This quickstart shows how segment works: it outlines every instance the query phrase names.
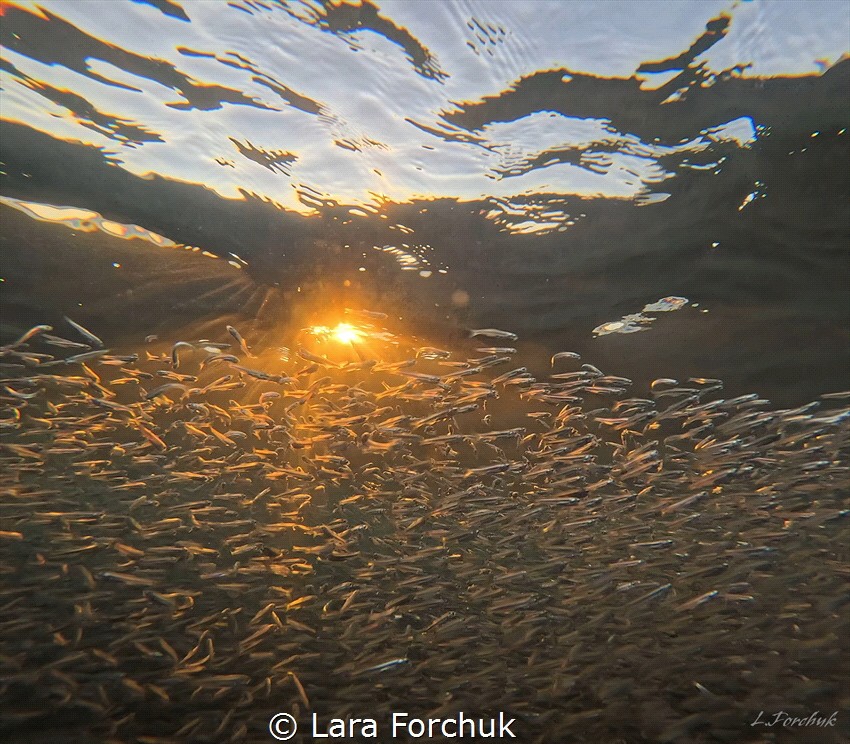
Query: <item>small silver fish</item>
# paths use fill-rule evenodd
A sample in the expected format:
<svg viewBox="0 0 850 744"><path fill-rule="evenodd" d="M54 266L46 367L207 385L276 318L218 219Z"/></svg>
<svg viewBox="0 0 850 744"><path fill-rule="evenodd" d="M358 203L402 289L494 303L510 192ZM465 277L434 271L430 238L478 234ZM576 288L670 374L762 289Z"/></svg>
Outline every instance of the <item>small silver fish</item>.
<svg viewBox="0 0 850 744"><path fill-rule="evenodd" d="M239 358L233 355L220 353L221 354L213 354L202 361L199 365L201 369L214 362L223 361L231 362L236 364L240 361Z"/></svg>
<svg viewBox="0 0 850 744"><path fill-rule="evenodd" d="M109 353L109 349L99 349L92 351L86 352L59 360L48 362L41 365L45 367L63 364L82 363L105 355Z"/></svg>
<svg viewBox="0 0 850 744"><path fill-rule="evenodd" d="M451 356L451 352L446 350L426 346L418 349L416 353L417 357L423 357L431 359L446 359Z"/></svg>
<svg viewBox="0 0 850 744"><path fill-rule="evenodd" d="M388 315L384 313L376 311L364 310L354 310L346 308L345 311L346 314L352 314L368 318L377 319L387 319Z"/></svg>
<svg viewBox="0 0 850 744"><path fill-rule="evenodd" d="M250 357L253 356L250 352L246 343L244 339L240 334L233 326L227 325L226 327L231 336L236 340L240 347L240 348L245 355Z"/></svg>
<svg viewBox="0 0 850 744"><path fill-rule="evenodd" d="M404 658L398 658L361 670L360 673L364 673L376 671L382 671L408 662L408 659Z"/></svg>
<svg viewBox="0 0 850 744"><path fill-rule="evenodd" d="M26 332L12 344L3 348L13 349L20 346L30 339L39 334L51 331L53 330L52 326L46 325L37 325Z"/></svg>
<svg viewBox="0 0 850 744"><path fill-rule="evenodd" d="M518 376L523 375L528 372L527 367L521 367L510 371L500 376L495 378L491 381L493 384L497 384L502 383L508 380Z"/></svg>
<svg viewBox="0 0 850 744"><path fill-rule="evenodd" d="M101 348L105 347L103 341L85 328L67 317L64 317L64 320L75 329L79 334L85 338L85 340L97 347Z"/></svg>
<svg viewBox="0 0 850 744"><path fill-rule="evenodd" d="M486 328L484 329L480 329L470 330L469 334L469 338L473 338L479 336L491 338L504 339L512 341L518 341L518 335L511 332L501 330L492 328Z"/></svg>
<svg viewBox="0 0 850 744"><path fill-rule="evenodd" d="M563 351L555 354L551 357L550 364L553 368L556 361L560 359L567 359L580 360L581 356L575 352Z"/></svg>
<svg viewBox="0 0 850 744"><path fill-rule="evenodd" d="M298 354L304 359L324 366L333 367L337 367L338 365L320 356L318 356L300 347Z"/></svg>
<svg viewBox="0 0 850 744"><path fill-rule="evenodd" d="M492 355L517 354L517 349L510 347L483 347L481 348L476 348L475 352Z"/></svg>
<svg viewBox="0 0 850 744"><path fill-rule="evenodd" d="M185 398L188 394L188 390L187 386L176 382L170 382L156 388L148 392L145 396L145 400L150 400L170 390L181 390L181 398Z"/></svg>
<svg viewBox="0 0 850 744"><path fill-rule="evenodd" d="M41 337L44 342L50 345L70 349L91 349L91 345L82 343L70 341L66 339L52 335L48 333L42 333Z"/></svg>
<svg viewBox="0 0 850 744"><path fill-rule="evenodd" d="M179 366L179 361L178 350L182 348L193 349L195 348L189 343L181 341L177 341L173 346L171 352L172 367L176 370Z"/></svg>

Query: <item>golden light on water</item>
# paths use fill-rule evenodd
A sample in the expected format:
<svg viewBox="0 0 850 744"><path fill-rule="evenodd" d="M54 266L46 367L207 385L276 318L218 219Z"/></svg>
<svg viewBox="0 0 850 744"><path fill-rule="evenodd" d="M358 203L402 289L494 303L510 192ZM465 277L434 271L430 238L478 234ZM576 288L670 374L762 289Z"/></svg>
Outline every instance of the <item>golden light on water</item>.
<svg viewBox="0 0 850 744"><path fill-rule="evenodd" d="M325 326L314 326L308 329L311 334L320 338L332 338L341 343L353 343L361 340L365 337L363 331L350 324L341 322L336 327L332 328Z"/></svg>
<svg viewBox="0 0 850 744"><path fill-rule="evenodd" d="M302 343L310 353L315 353L336 363L363 362L369 359L376 360L385 359L388 347L398 347L401 342L408 346L412 339L405 342L391 332L383 328L377 327L370 322L335 322L336 318L302 328Z"/></svg>
<svg viewBox="0 0 850 744"><path fill-rule="evenodd" d="M342 343L352 343L358 341L362 338L362 334L358 329L351 325L346 323L340 323L331 332L333 337L338 341Z"/></svg>

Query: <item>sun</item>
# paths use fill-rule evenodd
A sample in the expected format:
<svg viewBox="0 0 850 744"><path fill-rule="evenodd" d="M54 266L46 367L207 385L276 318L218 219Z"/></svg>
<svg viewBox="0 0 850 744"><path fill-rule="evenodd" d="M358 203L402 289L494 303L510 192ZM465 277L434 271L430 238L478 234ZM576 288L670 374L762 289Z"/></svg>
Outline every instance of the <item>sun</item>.
<svg viewBox="0 0 850 744"><path fill-rule="evenodd" d="M346 323L339 323L331 332L333 338L341 343L352 343L360 340L363 334L355 327Z"/></svg>

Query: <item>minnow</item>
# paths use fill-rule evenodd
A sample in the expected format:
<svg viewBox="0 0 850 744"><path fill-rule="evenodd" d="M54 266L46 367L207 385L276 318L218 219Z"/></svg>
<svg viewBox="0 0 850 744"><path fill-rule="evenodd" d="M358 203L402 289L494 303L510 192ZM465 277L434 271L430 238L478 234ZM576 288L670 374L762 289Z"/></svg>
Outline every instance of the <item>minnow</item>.
<svg viewBox="0 0 850 744"><path fill-rule="evenodd" d="M502 383L512 378L522 375L526 374L528 371L526 367L521 367L510 371L490 381L494 384Z"/></svg>
<svg viewBox="0 0 850 744"><path fill-rule="evenodd" d="M362 310L353 310L346 308L345 311L346 314L352 314L374 319L386 319L390 316L384 313L376 311Z"/></svg>
<svg viewBox="0 0 850 744"><path fill-rule="evenodd" d="M288 674L292 680L298 692L299 697L307 708L312 708L309 699L303 686L296 674L290 670Z"/></svg>
<svg viewBox="0 0 850 744"><path fill-rule="evenodd" d="M742 403L746 403L758 399L758 394L754 393L739 396L735 398L726 400L723 407L738 405Z"/></svg>
<svg viewBox="0 0 850 744"><path fill-rule="evenodd" d="M86 352L62 359L44 363L40 366L46 367L64 364L82 363L84 362L101 357L109 353L109 349L100 349L92 351Z"/></svg>
<svg viewBox="0 0 850 744"><path fill-rule="evenodd" d="M37 335L53 330L52 326L46 325L37 325L26 332L16 341L8 346L2 347L5 349L13 349L20 346L30 339Z"/></svg>
<svg viewBox="0 0 850 744"><path fill-rule="evenodd" d="M241 360L234 355L221 353L222 354L214 354L203 360L200 364L200 368L202 369L206 366L214 362L221 361L227 361L236 364Z"/></svg>
<svg viewBox="0 0 850 744"><path fill-rule="evenodd" d="M314 380L307 389L307 393L314 393L318 388L327 383L332 379L328 376Z"/></svg>
<svg viewBox="0 0 850 744"><path fill-rule="evenodd" d="M26 366L39 366L42 362L42 358L46 356L52 359L49 355L45 355L25 354L21 352L6 348L1 351L4 356L12 356L23 361ZM22 365L15 365L20 368Z"/></svg>
<svg viewBox="0 0 850 744"><path fill-rule="evenodd" d="M503 473L512 467L513 463L496 463L496 464L479 467L466 470L463 478L468 478L473 476L493 474Z"/></svg>
<svg viewBox="0 0 850 744"><path fill-rule="evenodd" d="M445 359L451 357L451 352L433 347L422 347L416 350L416 354L417 358L420 357Z"/></svg>
<svg viewBox="0 0 850 744"><path fill-rule="evenodd" d="M355 673L356 674L377 671L382 671L408 662L408 658L398 658L367 668Z"/></svg>
<svg viewBox="0 0 850 744"><path fill-rule="evenodd" d="M47 333L42 333L41 338L45 343L62 348L75 349L91 349L91 345L82 343L70 341L66 339Z"/></svg>
<svg viewBox="0 0 850 744"><path fill-rule="evenodd" d="M551 357L550 364L553 368L556 361L560 359L566 359L581 360L581 356L575 352L563 351L555 354Z"/></svg>
<svg viewBox="0 0 850 744"><path fill-rule="evenodd" d="M99 578L114 579L132 586L152 586L156 584L156 581L142 577L137 576L130 574L117 572L105 571L99 574Z"/></svg>
<svg viewBox="0 0 850 744"><path fill-rule="evenodd" d="M486 328L484 329L480 329L470 330L469 334L469 338L473 338L477 336L505 339L512 341L518 341L518 335L511 332L501 330L492 328Z"/></svg>
<svg viewBox="0 0 850 744"><path fill-rule="evenodd" d="M364 371L372 369L377 364L377 360L365 360L358 363L349 363L345 364L341 367L342 371Z"/></svg>
<svg viewBox="0 0 850 744"><path fill-rule="evenodd" d="M550 379L559 380L569 380L574 381L583 380L589 383L591 375L587 370L581 370L577 372L565 373L561 373L550 375Z"/></svg>
<svg viewBox="0 0 850 744"><path fill-rule="evenodd" d="M182 348L186 348L194 351L194 346L189 343L181 341L177 341L173 346L171 352L171 358L173 370L179 368L179 361L178 350Z"/></svg>
<svg viewBox="0 0 850 744"><path fill-rule="evenodd" d="M179 374L166 370L157 370L156 375L178 382L197 382L198 378L194 375ZM141 376L136 371L130 370L125 370L137 376ZM152 375L146 378L149 379L153 379Z"/></svg>
<svg viewBox="0 0 850 744"><path fill-rule="evenodd" d="M659 378L652 381L650 385L650 389L654 391L658 386L665 385L674 386L678 385L678 381L674 379L670 378Z"/></svg>
<svg viewBox="0 0 850 744"><path fill-rule="evenodd" d="M850 398L850 390L845 391L830 393L821 394L820 398L825 399L845 399Z"/></svg>
<svg viewBox="0 0 850 744"><path fill-rule="evenodd" d="M468 439L468 435L462 434L453 434L449 435L443 435L421 440L420 444L427 445L454 443L458 443Z"/></svg>
<svg viewBox="0 0 850 744"><path fill-rule="evenodd" d="M240 334L233 326L227 325L226 327L231 336L236 340L244 354L249 357L253 356L249 350L247 345L244 339Z"/></svg>
<svg viewBox="0 0 850 744"><path fill-rule="evenodd" d="M720 592L717 590L712 590L691 600L677 606L676 611L678 612L691 610L718 596Z"/></svg>
<svg viewBox="0 0 850 744"><path fill-rule="evenodd" d="M636 599L629 603L630 606L655 598L661 595L672 587L672 584L668 583Z"/></svg>
<svg viewBox="0 0 850 744"><path fill-rule="evenodd" d="M101 383L101 378L91 369L84 363L81 363L82 370L84 375L93 381L96 387Z"/></svg>
<svg viewBox="0 0 850 744"><path fill-rule="evenodd" d="M157 446L162 450L166 450L167 446L163 440L148 428L138 422L134 422L135 427L140 431L148 442Z"/></svg>
<svg viewBox="0 0 850 744"><path fill-rule="evenodd" d="M477 374L483 371L483 367L479 366L461 370L442 376L443 381L449 381Z"/></svg>
<svg viewBox="0 0 850 744"><path fill-rule="evenodd" d="M3 390L10 395L21 400L29 400L37 397L45 391L42 389L32 393L23 393L12 389L7 386L3 386Z"/></svg>
<svg viewBox="0 0 850 744"><path fill-rule="evenodd" d="M236 442L231 439L215 429L214 427L210 426L210 431L213 436L220 442L225 445L230 446L236 446Z"/></svg>
<svg viewBox="0 0 850 744"><path fill-rule="evenodd" d="M511 356L500 356L492 355L488 357L485 357L477 361L477 366L483 369L503 364L511 361Z"/></svg>
<svg viewBox="0 0 850 744"><path fill-rule="evenodd" d="M398 370L396 373L400 375L406 376L420 382L435 383L441 383L441 377L434 375Z"/></svg>
<svg viewBox="0 0 850 744"><path fill-rule="evenodd" d="M113 411L127 413L133 416L137 416L137 411L125 405L104 399L92 396L88 398L89 402L95 405L107 408ZM150 420L148 416L144 413L145 420Z"/></svg>
<svg viewBox="0 0 850 744"><path fill-rule="evenodd" d="M187 397L189 392L187 386L181 383L174 382L170 382L156 388L146 393L145 400L151 400L161 394L169 390L174 390L178 389L182 391L181 399Z"/></svg>
<svg viewBox="0 0 850 744"><path fill-rule="evenodd" d="M87 341L95 346L101 348L105 347L103 341L95 335L79 324L75 322L66 316L62 318L77 331Z"/></svg>
<svg viewBox="0 0 850 744"><path fill-rule="evenodd" d="M537 379L527 373L525 374L519 375L503 382L504 385L527 385L531 384L536 383Z"/></svg>
<svg viewBox="0 0 850 744"><path fill-rule="evenodd" d="M417 360L414 358L395 363L380 363L373 368L374 373L384 371L391 372L411 367L416 365Z"/></svg>
<svg viewBox="0 0 850 744"><path fill-rule="evenodd" d="M208 435L200 429L186 422L181 422L184 429L189 433L197 437L204 439L206 439Z"/></svg>
<svg viewBox="0 0 850 744"><path fill-rule="evenodd" d="M339 367L336 364L322 357L313 354L302 348L299 351L299 356L308 361L326 366L335 367Z"/></svg>
<svg viewBox="0 0 850 744"><path fill-rule="evenodd" d="M506 430L489 432L475 436L482 440L519 437L524 435L527 430L523 427L514 428Z"/></svg>
<svg viewBox="0 0 850 744"><path fill-rule="evenodd" d="M295 382L292 378L269 374L261 371L248 368L239 365L231 364L232 368L244 373L256 379L267 381L272 381L281 384L284 382Z"/></svg>
<svg viewBox="0 0 850 744"><path fill-rule="evenodd" d="M723 385L723 381L718 379L712 378L698 378L692 377L688 378L688 382L703 385Z"/></svg>
<svg viewBox="0 0 850 744"><path fill-rule="evenodd" d="M605 375L602 377L594 379L594 385L610 385L629 386L633 385L632 379L611 375Z"/></svg>
<svg viewBox="0 0 850 744"><path fill-rule="evenodd" d="M38 447L38 445L32 445L28 446L9 443L3 443L1 446L11 452L19 456L28 457L39 460L43 460L45 458L38 452L29 447Z"/></svg>

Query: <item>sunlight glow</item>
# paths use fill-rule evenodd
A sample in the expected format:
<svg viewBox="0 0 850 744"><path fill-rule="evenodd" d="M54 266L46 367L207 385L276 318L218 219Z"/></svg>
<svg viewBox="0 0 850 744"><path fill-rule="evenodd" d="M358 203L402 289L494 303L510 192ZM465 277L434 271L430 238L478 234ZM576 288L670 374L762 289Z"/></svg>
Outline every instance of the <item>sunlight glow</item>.
<svg viewBox="0 0 850 744"><path fill-rule="evenodd" d="M311 334L322 337L330 337L341 343L353 343L364 339L364 334L361 330L350 324L346 323L339 323L336 327L332 328L325 326L315 326L310 329Z"/></svg>
<svg viewBox="0 0 850 744"><path fill-rule="evenodd" d="M340 323L332 332L335 339L342 343L351 343L360 340L362 336L359 330L349 324L344 323Z"/></svg>

